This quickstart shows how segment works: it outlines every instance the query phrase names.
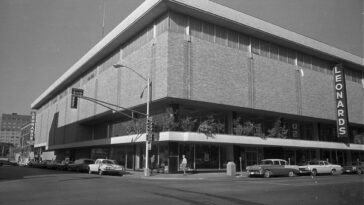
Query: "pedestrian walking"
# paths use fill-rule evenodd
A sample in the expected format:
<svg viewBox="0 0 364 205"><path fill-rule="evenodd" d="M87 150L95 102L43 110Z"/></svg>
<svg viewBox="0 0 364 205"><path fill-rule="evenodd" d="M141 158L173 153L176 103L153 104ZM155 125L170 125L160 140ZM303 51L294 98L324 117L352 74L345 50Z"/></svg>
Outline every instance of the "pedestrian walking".
<svg viewBox="0 0 364 205"><path fill-rule="evenodd" d="M182 169L184 173L184 175L186 175L187 161L187 160L185 156L186 155L182 155L182 161L180 165L180 169Z"/></svg>

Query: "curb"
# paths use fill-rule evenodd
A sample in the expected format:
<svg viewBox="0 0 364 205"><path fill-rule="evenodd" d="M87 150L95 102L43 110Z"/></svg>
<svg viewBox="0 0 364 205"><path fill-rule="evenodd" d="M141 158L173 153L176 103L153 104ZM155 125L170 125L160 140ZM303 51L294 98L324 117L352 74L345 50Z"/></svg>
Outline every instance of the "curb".
<svg viewBox="0 0 364 205"><path fill-rule="evenodd" d="M249 177L245 174L241 175L230 176L225 175L227 174L219 173L221 174L213 173L207 173L189 174L185 175L181 174L157 174L150 176L144 176L144 172L129 172L129 174L125 174L124 177L130 178L134 178L150 180L196 180L223 179L236 179Z"/></svg>

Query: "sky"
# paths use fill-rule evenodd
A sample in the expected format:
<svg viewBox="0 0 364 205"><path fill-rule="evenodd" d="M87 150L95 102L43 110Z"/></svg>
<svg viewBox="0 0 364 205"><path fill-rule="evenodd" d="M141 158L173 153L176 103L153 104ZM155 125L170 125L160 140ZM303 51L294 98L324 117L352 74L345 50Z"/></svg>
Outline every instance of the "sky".
<svg viewBox="0 0 364 205"><path fill-rule="evenodd" d="M33 101L101 39L102 35L103 1L105 6L105 21L104 32L107 33L117 25L144 0L0 0L0 113L30 114L30 105ZM323 42L330 44L359 56L363 56L364 5L362 0L229 0L212 0L216 2L277 25Z"/></svg>

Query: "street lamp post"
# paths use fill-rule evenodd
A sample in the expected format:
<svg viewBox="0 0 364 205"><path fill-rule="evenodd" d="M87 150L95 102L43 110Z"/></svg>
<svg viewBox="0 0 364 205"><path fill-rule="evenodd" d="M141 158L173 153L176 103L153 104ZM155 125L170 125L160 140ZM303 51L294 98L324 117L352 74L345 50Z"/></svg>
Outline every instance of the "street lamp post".
<svg viewBox="0 0 364 205"><path fill-rule="evenodd" d="M150 79L148 76L147 81L147 99L146 106L147 104L146 117L146 142L145 157L146 155L145 164L144 175L147 176L151 175L150 174L149 169L149 165L148 161L149 157L149 145L150 141L149 141L151 133L152 134L148 128L149 115L150 115L149 110L150 112Z"/></svg>
<svg viewBox="0 0 364 205"><path fill-rule="evenodd" d="M149 75L146 79L143 75L142 75L130 67L120 62L112 66L115 68L120 68L124 67L127 68L133 72L144 80L147 81L147 98L146 107L147 105L146 111L146 115L145 113L146 119L146 134L145 153L145 164L144 175L146 176L150 176L149 165L148 161L149 157L149 145L150 141L149 140L152 133L151 134L149 128L148 130L148 126L150 111L150 90L151 84Z"/></svg>

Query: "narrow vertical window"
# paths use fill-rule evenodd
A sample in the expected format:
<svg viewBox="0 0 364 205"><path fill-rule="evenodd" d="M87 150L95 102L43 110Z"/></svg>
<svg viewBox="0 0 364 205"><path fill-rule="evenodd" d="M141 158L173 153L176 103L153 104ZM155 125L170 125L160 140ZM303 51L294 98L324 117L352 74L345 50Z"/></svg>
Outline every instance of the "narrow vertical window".
<svg viewBox="0 0 364 205"><path fill-rule="evenodd" d="M242 34L239 34L239 49L244 51L248 51L249 43L249 37Z"/></svg>
<svg viewBox="0 0 364 205"><path fill-rule="evenodd" d="M201 39L202 31L202 22L193 18L190 18L190 23L191 35L193 36Z"/></svg>
<svg viewBox="0 0 364 205"><path fill-rule="evenodd" d="M187 24L187 17L183 15L176 13L171 12L170 15L170 29L171 31L183 34L185 33L185 31Z"/></svg>
<svg viewBox="0 0 364 205"><path fill-rule="evenodd" d="M260 41L260 51L261 55L265 57L269 57L270 53L270 45L269 43L264 41Z"/></svg>
<svg viewBox="0 0 364 205"><path fill-rule="evenodd" d="M216 27L216 43L220 44L221 45L225 45L226 47L227 43L227 30L224 28L217 26Z"/></svg>
<svg viewBox="0 0 364 205"><path fill-rule="evenodd" d="M260 45L259 40L255 38L251 38L252 48L252 53L257 54L259 55L260 53Z"/></svg>
<svg viewBox="0 0 364 205"><path fill-rule="evenodd" d="M278 60L278 46L274 44L271 44L270 49L270 58L273 59Z"/></svg>
<svg viewBox="0 0 364 205"><path fill-rule="evenodd" d="M210 42L214 42L214 25L206 22L203 22L202 27L202 39L206 40Z"/></svg>
<svg viewBox="0 0 364 205"><path fill-rule="evenodd" d="M288 61L287 49L283 47L279 47L279 60L283 62L287 63Z"/></svg>
<svg viewBox="0 0 364 205"><path fill-rule="evenodd" d="M238 48L238 33L234 31L230 30L228 32L228 47L234 48Z"/></svg>

